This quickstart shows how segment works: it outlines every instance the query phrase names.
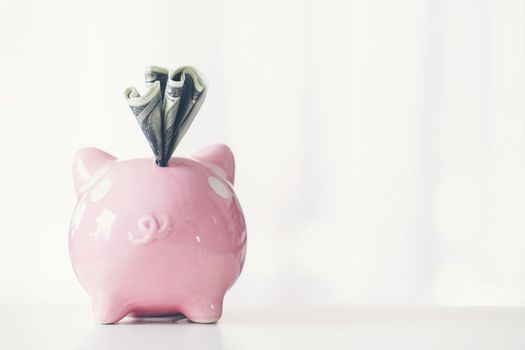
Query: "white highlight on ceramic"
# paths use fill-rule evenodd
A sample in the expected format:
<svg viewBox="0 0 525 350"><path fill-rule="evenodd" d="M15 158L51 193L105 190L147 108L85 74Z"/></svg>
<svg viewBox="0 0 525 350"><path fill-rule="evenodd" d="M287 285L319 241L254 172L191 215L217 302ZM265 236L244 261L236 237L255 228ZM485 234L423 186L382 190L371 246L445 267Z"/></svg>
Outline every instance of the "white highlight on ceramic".
<svg viewBox="0 0 525 350"><path fill-rule="evenodd" d="M85 200L81 200L77 205L73 214L73 216L71 222L71 236L75 236L74 235L79 225L86 208Z"/></svg>
<svg viewBox="0 0 525 350"><path fill-rule="evenodd" d="M201 241L200 236L197 235L196 238L196 239L200 244Z"/></svg>
<svg viewBox="0 0 525 350"><path fill-rule="evenodd" d="M112 181L108 179L105 179L101 181L92 189L90 196L91 203L92 202L98 202L108 194L110 190L112 185Z"/></svg>
<svg viewBox="0 0 525 350"><path fill-rule="evenodd" d="M227 181L227 175L226 171L222 168L214 164L210 163L206 163L206 167L207 166L217 174L218 176Z"/></svg>
<svg viewBox="0 0 525 350"><path fill-rule="evenodd" d="M221 180L216 177L212 176L208 177L208 182L210 186L214 191L217 195L225 199L226 199L230 198L231 194L231 193L226 184Z"/></svg>
<svg viewBox="0 0 525 350"><path fill-rule="evenodd" d="M145 214L139 218L138 223L138 234L134 234L128 231L128 239L134 244L138 245L142 245L146 244L150 242L155 238L161 238L166 236L170 233L172 229L170 220L168 216L164 215L160 215L158 218L151 214Z"/></svg>
<svg viewBox="0 0 525 350"><path fill-rule="evenodd" d="M237 197L238 196L233 196L237 207L242 214L243 212L243 211L239 201Z"/></svg>
<svg viewBox="0 0 525 350"><path fill-rule="evenodd" d="M103 167L102 167L90 175L86 182L80 187L79 192L79 196L83 195L85 193L100 179L107 173L109 169L111 169L113 162Z"/></svg>
<svg viewBox="0 0 525 350"><path fill-rule="evenodd" d="M104 239L110 239L111 228L116 218L116 215L106 208L96 219L97 227L94 233L90 233L96 240L99 236Z"/></svg>
<svg viewBox="0 0 525 350"><path fill-rule="evenodd" d="M84 163L81 159L77 159L76 162L76 166L78 175L84 180L87 180L90 176L90 174L86 167Z"/></svg>

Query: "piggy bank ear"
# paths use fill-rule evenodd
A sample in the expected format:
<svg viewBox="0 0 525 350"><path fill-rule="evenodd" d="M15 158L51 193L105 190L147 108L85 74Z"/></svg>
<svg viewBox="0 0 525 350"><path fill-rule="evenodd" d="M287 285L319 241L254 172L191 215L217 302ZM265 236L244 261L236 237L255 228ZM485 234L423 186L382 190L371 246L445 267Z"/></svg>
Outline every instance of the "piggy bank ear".
<svg viewBox="0 0 525 350"><path fill-rule="evenodd" d="M235 171L235 163L233 154L229 147L225 145L221 144L217 144L208 146L202 149L192 156L194 158L204 163L215 172L220 176L228 181L232 184L234 183Z"/></svg>
<svg viewBox="0 0 525 350"><path fill-rule="evenodd" d="M115 162L116 158L113 156L105 152L95 148L83 148L76 152L73 164L73 169L72 169L74 184L78 197L82 196L109 168L109 166Z"/></svg>

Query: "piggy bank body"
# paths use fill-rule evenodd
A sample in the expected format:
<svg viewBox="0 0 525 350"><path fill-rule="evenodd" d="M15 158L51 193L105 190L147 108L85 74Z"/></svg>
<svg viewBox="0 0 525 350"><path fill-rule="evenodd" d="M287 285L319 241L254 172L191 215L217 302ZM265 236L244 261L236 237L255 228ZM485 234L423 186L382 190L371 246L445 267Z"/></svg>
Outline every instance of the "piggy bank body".
<svg viewBox="0 0 525 350"><path fill-rule="evenodd" d="M121 161L102 151L91 148L82 149L77 153L73 166L73 176L79 200L72 218L69 237L69 247L72 264L79 281L92 298L94 316L99 323L115 323L128 314L140 316L182 313L191 321L202 323L216 322L221 316L224 294L238 277L243 267L246 250L246 226L242 211L232 186L234 179L234 158L229 148L223 145L214 145L204 149L190 158L172 158L167 167L158 167L152 159L140 159Z"/></svg>

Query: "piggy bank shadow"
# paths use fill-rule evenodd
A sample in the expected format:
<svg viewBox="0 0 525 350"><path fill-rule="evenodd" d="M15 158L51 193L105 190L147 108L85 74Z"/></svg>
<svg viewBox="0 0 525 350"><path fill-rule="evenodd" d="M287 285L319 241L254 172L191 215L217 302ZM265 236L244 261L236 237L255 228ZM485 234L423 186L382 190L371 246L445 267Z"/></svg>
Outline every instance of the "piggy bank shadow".
<svg viewBox="0 0 525 350"><path fill-rule="evenodd" d="M143 317L139 318L127 317L118 323L111 325L95 325L90 336L86 337L78 349L125 349L129 350L136 349L211 349L218 350L223 349L220 328L218 324L197 324L189 322L183 315L170 315L169 316L151 317Z"/></svg>

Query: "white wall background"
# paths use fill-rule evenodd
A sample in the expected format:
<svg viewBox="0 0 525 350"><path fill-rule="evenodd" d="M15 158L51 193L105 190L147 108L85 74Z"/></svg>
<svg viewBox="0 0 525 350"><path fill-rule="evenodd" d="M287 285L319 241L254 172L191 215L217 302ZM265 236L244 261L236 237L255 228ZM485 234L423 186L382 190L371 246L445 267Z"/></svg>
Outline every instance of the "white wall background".
<svg viewBox="0 0 525 350"><path fill-rule="evenodd" d="M237 158L237 189L249 226L249 245L245 271L228 296L229 303L306 302L496 304L525 305L525 1L467 0L327 1L10 1L0 0L0 65L1 165L0 301L88 301L69 265L67 233L75 197L69 170L74 152L82 146L97 146L123 159L152 155L122 95L125 86L142 84L142 68L149 63L174 67L190 63L204 72L210 83L208 98L176 154L188 155L207 144L219 142L230 144Z"/></svg>

